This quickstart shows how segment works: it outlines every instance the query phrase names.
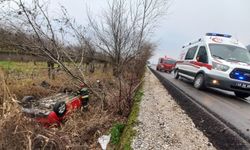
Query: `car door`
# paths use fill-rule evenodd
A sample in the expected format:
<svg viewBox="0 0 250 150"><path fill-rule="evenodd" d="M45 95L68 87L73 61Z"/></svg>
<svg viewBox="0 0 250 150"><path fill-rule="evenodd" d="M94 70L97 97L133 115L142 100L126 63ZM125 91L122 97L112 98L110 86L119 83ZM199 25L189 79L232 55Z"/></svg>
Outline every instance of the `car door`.
<svg viewBox="0 0 250 150"><path fill-rule="evenodd" d="M197 66L197 67L195 71L196 72L198 72L199 71L201 67L205 67L207 68L211 65L208 65L208 56L207 51L205 46L200 46L198 51L196 57L195 56L196 60L194 64Z"/></svg>
<svg viewBox="0 0 250 150"><path fill-rule="evenodd" d="M196 69L194 65L193 66L194 59L195 61L195 57L197 50L198 46L194 46L190 48L189 48L185 56L183 64L181 67L179 72L186 77L192 79L194 78Z"/></svg>

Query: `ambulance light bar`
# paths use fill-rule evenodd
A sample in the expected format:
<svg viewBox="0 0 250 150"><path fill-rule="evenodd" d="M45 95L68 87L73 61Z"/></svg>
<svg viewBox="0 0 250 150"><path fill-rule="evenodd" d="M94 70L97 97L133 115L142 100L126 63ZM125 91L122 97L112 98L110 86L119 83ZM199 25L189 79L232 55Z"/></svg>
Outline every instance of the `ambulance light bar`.
<svg viewBox="0 0 250 150"><path fill-rule="evenodd" d="M233 36L226 34L212 33L206 33L206 36L219 36L223 37L230 38Z"/></svg>

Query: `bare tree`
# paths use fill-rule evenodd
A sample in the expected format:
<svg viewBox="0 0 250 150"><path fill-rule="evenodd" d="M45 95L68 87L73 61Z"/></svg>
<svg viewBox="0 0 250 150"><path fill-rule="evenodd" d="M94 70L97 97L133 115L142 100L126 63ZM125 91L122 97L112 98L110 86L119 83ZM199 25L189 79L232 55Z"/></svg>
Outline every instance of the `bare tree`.
<svg viewBox="0 0 250 150"><path fill-rule="evenodd" d="M107 12L106 10L103 16L104 20L99 22L92 19L93 17L89 15L89 21L92 28L96 37L96 45L98 49L104 52L109 56L112 61L112 65L114 69L114 75L118 77L122 71L124 66L130 61L134 59L139 53L143 53L142 48L141 48L144 41L146 41L149 35L152 31L156 24L156 22L166 11L168 7L168 0L115 0L108 4L109 8Z"/></svg>
<svg viewBox="0 0 250 150"><path fill-rule="evenodd" d="M131 61L133 61L139 57L145 52L145 48L142 47L150 37L150 33L154 31L153 30L156 25L157 21L163 16L168 8L168 4L169 0L114 0L110 3L108 3L109 9L104 12L103 19L99 18L100 21L94 20L89 12L88 18L94 34L96 38L95 41L95 45L99 51L104 52L110 59L111 64L113 68L113 75L118 78L119 86L119 101L121 101L122 93L122 75L127 65L129 65Z"/></svg>

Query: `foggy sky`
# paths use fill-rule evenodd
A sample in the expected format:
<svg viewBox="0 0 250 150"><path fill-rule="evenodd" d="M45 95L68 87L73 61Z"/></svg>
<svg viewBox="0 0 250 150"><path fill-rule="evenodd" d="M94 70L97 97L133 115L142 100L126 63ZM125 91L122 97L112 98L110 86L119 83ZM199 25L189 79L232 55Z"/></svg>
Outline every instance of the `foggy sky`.
<svg viewBox="0 0 250 150"><path fill-rule="evenodd" d="M158 26L152 38L154 42L156 42L158 47L154 55L150 61L156 63L158 57L167 55L174 58L178 58L182 46L187 43L195 40L203 36L207 32L214 32L231 34L235 38L236 38L244 44L246 45L250 44L250 0L172 0L170 8L166 17L163 18L159 21ZM88 7L95 15L101 15L102 11L101 10L106 7L106 0L52 0L51 4L53 9L58 9L58 3L64 5L67 9L70 15L76 18L79 23L86 24L87 22L86 12Z"/></svg>

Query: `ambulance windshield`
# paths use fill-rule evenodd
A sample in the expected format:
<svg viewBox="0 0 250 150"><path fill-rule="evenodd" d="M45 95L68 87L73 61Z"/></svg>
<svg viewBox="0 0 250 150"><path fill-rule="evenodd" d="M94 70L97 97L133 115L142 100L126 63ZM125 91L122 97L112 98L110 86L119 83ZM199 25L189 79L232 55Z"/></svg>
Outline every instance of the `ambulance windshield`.
<svg viewBox="0 0 250 150"><path fill-rule="evenodd" d="M211 50L211 55L214 57L228 61L230 61L241 62L250 64L250 52L246 49L239 47L231 45L219 44L209 44L210 52Z"/></svg>

